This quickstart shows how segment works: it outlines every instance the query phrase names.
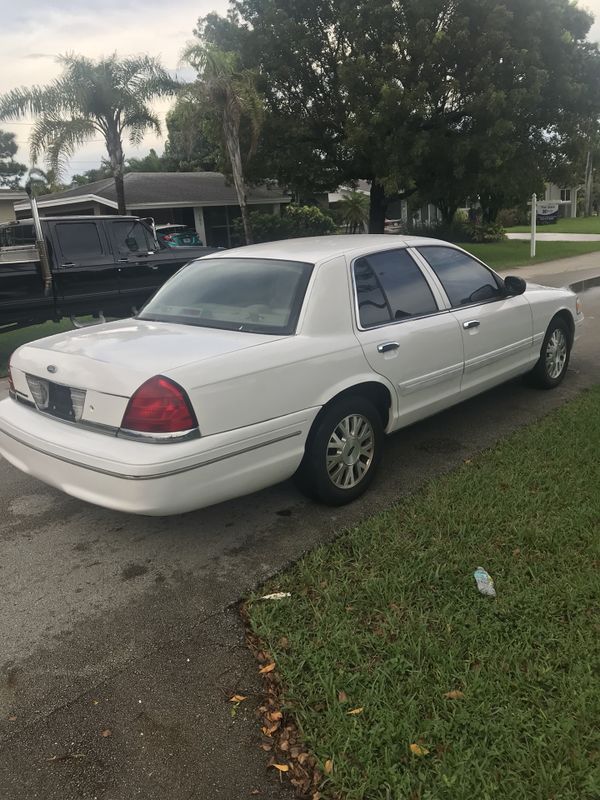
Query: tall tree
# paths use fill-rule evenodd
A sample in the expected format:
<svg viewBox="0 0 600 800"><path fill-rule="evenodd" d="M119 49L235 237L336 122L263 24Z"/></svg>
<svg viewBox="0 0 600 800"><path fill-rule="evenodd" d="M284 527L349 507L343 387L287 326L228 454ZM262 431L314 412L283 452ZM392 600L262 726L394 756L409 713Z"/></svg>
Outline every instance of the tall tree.
<svg viewBox="0 0 600 800"><path fill-rule="evenodd" d="M249 70L240 69L237 54L203 44L192 44L184 51L184 59L199 73L196 81L186 86L181 97L189 103L199 116L214 124L219 133L219 137L226 155L241 212L246 243L252 243L252 233L247 204L242 155L240 143L242 123L246 123L249 139L247 158L251 157L256 150L263 117L262 100L256 88L255 74Z"/></svg>
<svg viewBox="0 0 600 800"><path fill-rule="evenodd" d="M207 122L206 111L196 102L191 101L181 96L166 116L166 124L168 135L165 145L164 158L169 165L169 169L176 171L217 171L223 167L219 142L220 136L215 142L214 131Z"/></svg>
<svg viewBox="0 0 600 800"><path fill-rule="evenodd" d="M13 160L19 147L16 143L14 134L0 130L0 186L16 189L20 186L20 181L27 169L25 165Z"/></svg>
<svg viewBox="0 0 600 800"><path fill-rule="evenodd" d="M370 229L382 231L388 202L416 191L437 203L448 220L466 196L486 192L490 217L511 183L523 185L522 173L529 170L536 181L558 159L567 142L580 134L587 119L598 117L600 77L598 48L585 41L592 18L569 0L401 0L277 0L231 0L232 13L225 19L210 15L200 22L197 33L216 47L236 41L245 66L258 70L269 111L264 130L278 129L279 138L270 138L272 174L302 183L302 176L326 169L341 180L368 179L371 183Z"/></svg>
<svg viewBox="0 0 600 800"><path fill-rule="evenodd" d="M25 87L13 90L0 97L0 119L16 119L31 113L36 120L30 139L31 158L34 164L44 152L49 166L60 176L67 162L77 148L99 136L104 141L116 189L119 213L126 213L123 179L124 165L123 137L127 137L132 146L139 145L148 129L160 132L160 122L150 106L154 99L175 94L178 85L155 58L144 56L119 59L116 54L96 61L83 56L68 54L57 59L64 69L60 77L46 86Z"/></svg>
<svg viewBox="0 0 600 800"><path fill-rule="evenodd" d="M54 171L50 169L45 171L38 167L32 167L27 174L26 182L31 186L32 193L36 196L60 191L66 188L60 181Z"/></svg>

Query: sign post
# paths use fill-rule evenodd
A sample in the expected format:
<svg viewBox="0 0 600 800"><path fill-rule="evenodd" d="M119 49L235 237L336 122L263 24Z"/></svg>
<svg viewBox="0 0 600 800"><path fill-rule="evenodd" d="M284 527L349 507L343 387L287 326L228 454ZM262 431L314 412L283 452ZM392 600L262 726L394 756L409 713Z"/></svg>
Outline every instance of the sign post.
<svg viewBox="0 0 600 800"><path fill-rule="evenodd" d="M531 202L531 232L530 255L531 258L535 257L536 251L536 227L537 205L537 200L536 193L533 192Z"/></svg>

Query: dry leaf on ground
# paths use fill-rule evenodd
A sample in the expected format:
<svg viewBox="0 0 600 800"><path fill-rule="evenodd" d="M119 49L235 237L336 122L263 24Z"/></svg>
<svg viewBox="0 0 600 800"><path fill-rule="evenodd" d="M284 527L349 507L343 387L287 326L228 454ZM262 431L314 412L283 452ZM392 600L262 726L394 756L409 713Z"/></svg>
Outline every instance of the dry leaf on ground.
<svg viewBox="0 0 600 800"><path fill-rule="evenodd" d="M112 736L112 732L110 729L106 728L107 729L103 729L100 733L101 736L105 738Z"/></svg>
<svg viewBox="0 0 600 800"><path fill-rule="evenodd" d="M348 711L347 714L350 715L358 715L362 713L364 709L364 707L359 707Z"/></svg>
<svg viewBox="0 0 600 800"><path fill-rule="evenodd" d="M235 703L239 703L244 701L248 698L246 696L235 694L228 700L231 702Z"/></svg>
<svg viewBox="0 0 600 800"><path fill-rule="evenodd" d="M444 698L453 700L454 699L463 699L465 696L463 692L459 690L453 690L443 694Z"/></svg>
<svg viewBox="0 0 600 800"><path fill-rule="evenodd" d="M339 691L338 694L338 700L341 704L345 702L349 699L344 691Z"/></svg>
<svg viewBox="0 0 600 800"><path fill-rule="evenodd" d="M333 760L331 759L327 759L324 764L324 772L328 775L332 773L333 769Z"/></svg>
<svg viewBox="0 0 600 800"><path fill-rule="evenodd" d="M416 756L420 757L425 756L429 754L429 750L425 747L421 745L415 743L411 743L409 747L410 751Z"/></svg>
<svg viewBox="0 0 600 800"><path fill-rule="evenodd" d="M289 766L285 764L281 764L275 763L271 765L269 765L281 772L288 772L289 770Z"/></svg>
<svg viewBox="0 0 600 800"><path fill-rule="evenodd" d="M274 670L276 666L275 662L272 662L259 669L259 673L262 674L266 674Z"/></svg>

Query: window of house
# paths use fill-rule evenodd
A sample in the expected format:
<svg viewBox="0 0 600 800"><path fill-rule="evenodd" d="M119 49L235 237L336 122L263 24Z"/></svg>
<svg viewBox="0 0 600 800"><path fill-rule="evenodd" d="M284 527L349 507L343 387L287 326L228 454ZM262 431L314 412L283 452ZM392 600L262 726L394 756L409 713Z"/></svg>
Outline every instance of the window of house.
<svg viewBox="0 0 600 800"><path fill-rule="evenodd" d="M424 246L417 249L430 265L440 281L453 307L457 307L494 300L504 296L500 285L494 274L483 265L467 254L453 248L438 246Z"/></svg>
<svg viewBox="0 0 600 800"><path fill-rule="evenodd" d="M570 202L571 200L571 190L569 189L561 189L560 192L560 197L561 201L565 201Z"/></svg>
<svg viewBox="0 0 600 800"><path fill-rule="evenodd" d="M357 259L354 265L354 274L359 312L360 323L362 327L367 328L426 314L436 313L438 308L430 288L420 269L406 250L399 249L377 253Z"/></svg>

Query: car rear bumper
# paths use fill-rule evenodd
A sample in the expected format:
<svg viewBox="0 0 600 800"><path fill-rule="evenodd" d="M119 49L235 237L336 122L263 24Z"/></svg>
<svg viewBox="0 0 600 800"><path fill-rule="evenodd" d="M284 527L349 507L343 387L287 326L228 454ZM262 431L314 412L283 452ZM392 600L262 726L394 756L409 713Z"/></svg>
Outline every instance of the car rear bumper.
<svg viewBox="0 0 600 800"><path fill-rule="evenodd" d="M308 431L319 409L309 409L255 425L177 444L151 444L128 441L49 418L11 399L0 402L0 454L21 470L73 496L92 503L125 512L161 516L187 512L252 492L289 478L300 464Z"/></svg>

